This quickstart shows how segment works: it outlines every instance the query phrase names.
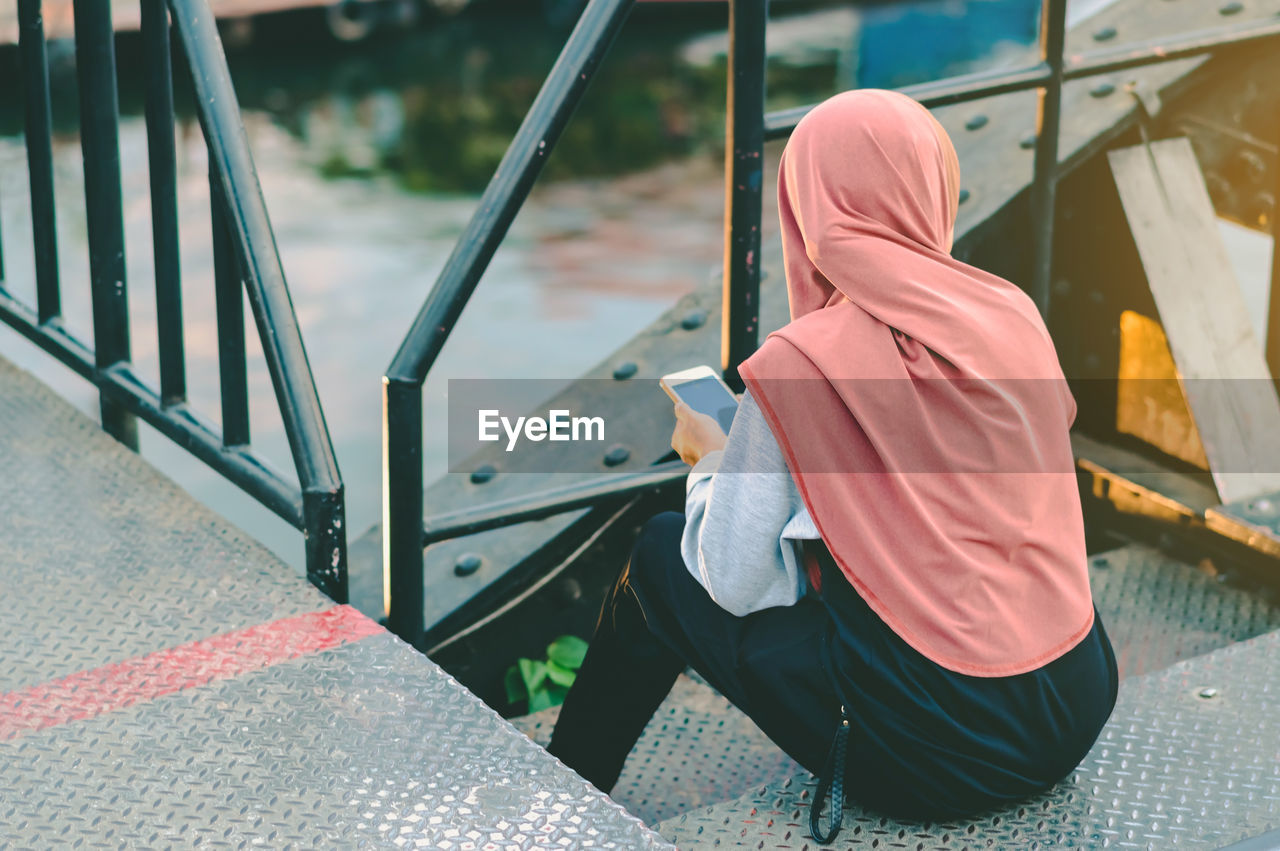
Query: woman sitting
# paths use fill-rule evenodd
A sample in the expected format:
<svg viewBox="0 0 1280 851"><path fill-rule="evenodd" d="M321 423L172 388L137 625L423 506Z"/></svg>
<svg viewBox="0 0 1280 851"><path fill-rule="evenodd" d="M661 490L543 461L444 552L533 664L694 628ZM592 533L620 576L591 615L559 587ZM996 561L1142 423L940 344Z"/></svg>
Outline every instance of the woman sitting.
<svg viewBox="0 0 1280 851"><path fill-rule="evenodd" d="M855 801L901 818L938 819L964 816L1041 792L1069 774L1092 746L1116 703L1116 661L1090 595L1082 516L1067 433L1076 411L1047 331L1031 300L1017 286L950 257L959 193L959 163L947 134L922 105L898 93L862 89L831 98L800 121L784 152L777 186L791 320L740 367L747 389L727 437L713 419L677 405L672 445L690 465L685 514L661 514L647 523L605 606L588 654L560 715L549 750L602 790L611 789L642 730L686 664L692 666L797 761L823 778L810 815L815 837L828 842L839 828L843 786ZM835 789L831 832L823 836L817 820L827 785Z"/></svg>

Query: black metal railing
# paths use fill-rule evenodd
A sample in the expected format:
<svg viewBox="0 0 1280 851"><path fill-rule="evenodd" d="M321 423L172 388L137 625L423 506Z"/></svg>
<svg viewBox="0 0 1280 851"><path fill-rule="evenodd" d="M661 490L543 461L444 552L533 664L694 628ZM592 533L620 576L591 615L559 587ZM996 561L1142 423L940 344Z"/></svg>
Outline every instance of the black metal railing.
<svg viewBox="0 0 1280 851"><path fill-rule="evenodd" d="M138 417L192 453L304 533L307 577L334 600L346 602L348 593L343 485L299 331L213 15L203 0L140 0L160 377L158 391L139 377L131 362L119 145L115 46L110 4L104 0L74 0L75 42L92 301L93 346L71 333L62 322L53 178L50 91L41 0L19 0L19 37L36 279L36 309L14 296L0 279L0 319L98 387L103 428L130 448L138 447ZM190 72L198 118L208 151L221 395L221 429L207 421L188 406L183 333L170 22L182 48L180 62ZM298 484L277 471L251 448L243 300L247 293L292 454Z"/></svg>
<svg viewBox="0 0 1280 851"><path fill-rule="evenodd" d="M683 477L688 468L674 463L634 473L616 475L424 519L422 390L428 373L575 106L624 21L632 0L590 0L480 201L478 207L384 376L384 553L390 629L412 644L422 643L424 606L423 551L428 543L561 513L654 488ZM930 108L1006 93L1035 90L1038 96L1034 165L1029 200L1033 229L1033 262L1026 288L1043 314L1048 315L1062 89L1067 81L1209 53L1216 49L1280 36L1280 20L1251 21L1066 57L1066 0L1042 0L1038 63L1024 67L974 73L902 88ZM760 180L738 179L762 168L764 141L787 137L811 106L764 113L765 40L768 0L730 0L730 41L726 128L726 217L724 259L721 364L726 380L737 383L737 366L757 348L759 337L760 231L763 186Z"/></svg>

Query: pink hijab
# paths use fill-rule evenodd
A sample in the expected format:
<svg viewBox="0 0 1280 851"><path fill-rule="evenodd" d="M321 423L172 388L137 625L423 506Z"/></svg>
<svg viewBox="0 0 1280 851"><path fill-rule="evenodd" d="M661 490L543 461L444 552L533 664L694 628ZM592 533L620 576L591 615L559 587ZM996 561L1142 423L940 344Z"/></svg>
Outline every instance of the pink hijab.
<svg viewBox="0 0 1280 851"><path fill-rule="evenodd" d="M777 185L791 320L741 366L741 373L771 426L814 521L843 573L875 612L912 647L949 670L976 676L1006 676L1033 670L1065 653L1091 629L1093 618L1081 512L1068 435L1076 411L1047 331L1032 301L1018 287L949 256L960 188L957 156L947 135L922 105L889 91L861 90L837 95L803 118L785 149Z"/></svg>

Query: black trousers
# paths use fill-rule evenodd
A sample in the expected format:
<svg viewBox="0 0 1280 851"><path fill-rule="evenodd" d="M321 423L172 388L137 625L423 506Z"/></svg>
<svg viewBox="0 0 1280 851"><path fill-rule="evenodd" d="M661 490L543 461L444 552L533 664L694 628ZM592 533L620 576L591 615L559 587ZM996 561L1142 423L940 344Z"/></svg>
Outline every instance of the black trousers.
<svg viewBox="0 0 1280 851"><path fill-rule="evenodd" d="M783 750L812 773L822 772L845 705L851 728L845 783L851 800L908 819L958 817L1019 799L1046 788L1067 775L1087 753L1114 706L1117 680L1114 656L1099 618L1081 644L1039 670L1010 677L969 677L940 667L909 647L870 610L828 558L824 558L823 594L739 618L722 610L688 572L679 551L684 515L666 512L644 525L627 565L604 604L599 624L576 682L567 697L548 750L603 791L611 790L633 745L687 664L745 713Z"/></svg>

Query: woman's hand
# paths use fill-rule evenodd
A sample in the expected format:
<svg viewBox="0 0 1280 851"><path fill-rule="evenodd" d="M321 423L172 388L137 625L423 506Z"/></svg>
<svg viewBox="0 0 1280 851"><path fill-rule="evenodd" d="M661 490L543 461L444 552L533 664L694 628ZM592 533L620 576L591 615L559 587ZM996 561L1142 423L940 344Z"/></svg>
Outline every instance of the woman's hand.
<svg viewBox="0 0 1280 851"><path fill-rule="evenodd" d="M708 453L723 449L727 439L726 435L715 418L696 411L683 402L677 402L675 406L676 424L672 435L671 446L688 465L693 466Z"/></svg>

